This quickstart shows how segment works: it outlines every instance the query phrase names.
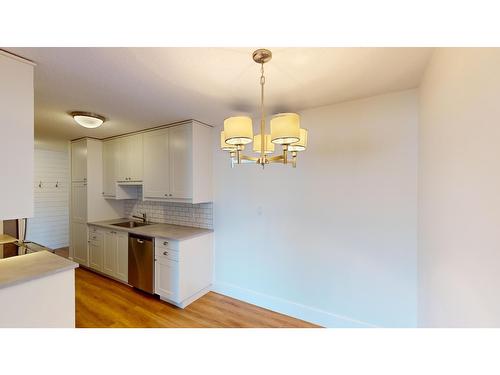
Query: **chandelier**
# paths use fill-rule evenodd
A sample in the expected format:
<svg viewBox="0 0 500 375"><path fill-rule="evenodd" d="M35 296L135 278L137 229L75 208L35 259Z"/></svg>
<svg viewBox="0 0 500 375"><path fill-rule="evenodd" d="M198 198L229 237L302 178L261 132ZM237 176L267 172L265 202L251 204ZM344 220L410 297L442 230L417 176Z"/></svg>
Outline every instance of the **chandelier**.
<svg viewBox="0 0 500 375"><path fill-rule="evenodd" d="M253 52L253 60L261 66L261 75L260 80L261 92L260 134L253 135L252 118L245 116L228 117L224 122L224 129L221 133L220 139L221 149L229 152L232 166L243 162L260 164L264 168L265 164L273 163L290 164L296 168L297 153L306 149L307 143L307 130L300 128L300 116L295 113L280 113L273 116L270 121L270 133L266 133L266 116L264 104L264 87L265 83L264 64L270 61L272 57L271 51L264 49L259 49ZM245 145L249 145L253 140L253 152L258 153L258 157L243 155ZM275 145L281 145L283 151L278 155L272 155L275 151Z"/></svg>

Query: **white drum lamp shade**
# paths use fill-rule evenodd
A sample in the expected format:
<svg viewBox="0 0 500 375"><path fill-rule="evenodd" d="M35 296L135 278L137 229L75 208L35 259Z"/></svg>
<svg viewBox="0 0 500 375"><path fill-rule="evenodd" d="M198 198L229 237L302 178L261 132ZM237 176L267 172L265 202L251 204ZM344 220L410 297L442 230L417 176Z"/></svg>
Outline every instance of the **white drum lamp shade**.
<svg viewBox="0 0 500 375"><path fill-rule="evenodd" d="M306 149L307 145L307 135L308 133L306 129L301 128L300 131L300 140L297 142L291 144L288 148L289 151L303 151Z"/></svg>
<svg viewBox="0 0 500 375"><path fill-rule="evenodd" d="M270 122L271 134L271 141L276 144L289 145L296 142L300 141L300 115L293 113L281 113L283 114L278 114L273 117Z"/></svg>
<svg viewBox="0 0 500 375"><path fill-rule="evenodd" d="M220 146L222 150L227 151L232 151L236 150L236 146L234 146L230 145L225 142L225 135L224 131L222 131L220 137Z"/></svg>
<svg viewBox="0 0 500 375"><path fill-rule="evenodd" d="M266 133L265 138L265 147L264 145L265 150L264 152L265 154L269 154L273 153L275 149L274 145L271 141L271 135ZM254 135L253 146L253 151L257 153L261 153L261 135L259 134L255 136Z"/></svg>
<svg viewBox="0 0 500 375"><path fill-rule="evenodd" d="M238 116L227 118L224 122L224 127L225 143L232 145L243 145L252 142L253 138L252 118L245 116Z"/></svg>

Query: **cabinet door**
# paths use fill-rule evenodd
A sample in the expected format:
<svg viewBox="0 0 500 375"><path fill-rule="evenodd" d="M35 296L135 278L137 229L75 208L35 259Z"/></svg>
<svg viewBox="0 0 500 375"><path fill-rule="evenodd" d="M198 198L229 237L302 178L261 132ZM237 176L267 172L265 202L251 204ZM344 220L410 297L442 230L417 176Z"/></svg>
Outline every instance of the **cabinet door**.
<svg viewBox="0 0 500 375"><path fill-rule="evenodd" d="M178 290L178 262L172 261L161 257L157 257L156 265L155 270L155 293L161 296L172 300L177 302Z"/></svg>
<svg viewBox="0 0 500 375"><path fill-rule="evenodd" d="M128 144L127 137L121 137L123 138L118 138L114 140L115 144L115 152L116 162L115 166L116 170L116 181L128 181Z"/></svg>
<svg viewBox="0 0 500 375"><path fill-rule="evenodd" d="M124 282L128 282L128 232L118 232L116 236L117 238L117 248L116 277Z"/></svg>
<svg viewBox="0 0 500 375"><path fill-rule="evenodd" d="M169 129L161 129L144 134L144 170L143 189L145 198L168 198L169 192Z"/></svg>
<svg viewBox="0 0 500 375"><path fill-rule="evenodd" d="M129 162L128 175L129 179L133 181L142 181L143 177L143 134L137 134L128 137L128 164Z"/></svg>
<svg viewBox="0 0 500 375"><path fill-rule="evenodd" d="M186 199L192 198L192 126L191 124L169 127L170 182L170 190L171 198Z"/></svg>
<svg viewBox="0 0 500 375"><path fill-rule="evenodd" d="M86 166L87 156L87 148L86 139L85 139L71 143L71 171L72 181L87 181L87 170Z"/></svg>
<svg viewBox="0 0 500 375"><path fill-rule="evenodd" d="M116 232L112 231L104 231L104 239L103 244L104 242L103 261L103 267L102 272L111 276L116 277L116 257L117 245Z"/></svg>
<svg viewBox="0 0 500 375"><path fill-rule="evenodd" d="M83 223L87 222L87 182L72 182L71 199L71 217L72 221Z"/></svg>
<svg viewBox="0 0 500 375"><path fill-rule="evenodd" d="M98 241L95 241L91 239L89 242L89 267L98 271L102 272L103 266L103 246L102 239Z"/></svg>
<svg viewBox="0 0 500 375"><path fill-rule="evenodd" d="M117 140L111 140L103 143L103 195L109 197L114 197L116 194L116 190L117 168L116 148Z"/></svg>
<svg viewBox="0 0 500 375"><path fill-rule="evenodd" d="M72 252L73 260L83 265L88 265L88 257L87 244L88 246L87 237L87 227L86 223L72 222L71 225L71 238Z"/></svg>

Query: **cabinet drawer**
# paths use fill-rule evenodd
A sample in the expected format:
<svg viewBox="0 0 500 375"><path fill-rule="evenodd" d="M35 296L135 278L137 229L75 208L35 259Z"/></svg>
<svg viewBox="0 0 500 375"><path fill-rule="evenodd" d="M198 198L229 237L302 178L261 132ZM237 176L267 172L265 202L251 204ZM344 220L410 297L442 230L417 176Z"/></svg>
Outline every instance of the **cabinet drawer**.
<svg viewBox="0 0 500 375"><path fill-rule="evenodd" d="M102 233L96 232L89 231L89 241L94 242L101 242L102 240Z"/></svg>
<svg viewBox="0 0 500 375"><path fill-rule="evenodd" d="M179 241L174 241L160 238L156 238L155 241L155 248L158 249L163 249L167 250L168 249L176 251L179 251Z"/></svg>
<svg viewBox="0 0 500 375"><path fill-rule="evenodd" d="M169 259L167 260L178 262L179 258L179 254L177 251L169 249L164 249L156 248L155 250L156 258L159 259Z"/></svg>

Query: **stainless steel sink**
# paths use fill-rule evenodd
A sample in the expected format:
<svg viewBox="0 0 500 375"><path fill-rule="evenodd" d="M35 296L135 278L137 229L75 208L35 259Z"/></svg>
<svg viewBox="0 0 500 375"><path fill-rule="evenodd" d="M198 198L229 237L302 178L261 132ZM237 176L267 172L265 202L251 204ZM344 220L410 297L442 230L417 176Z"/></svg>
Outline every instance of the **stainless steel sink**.
<svg viewBox="0 0 500 375"><path fill-rule="evenodd" d="M111 225L123 227L128 228L142 227L143 226L150 225L150 223L139 222L135 221L125 221L127 222L123 222L112 224Z"/></svg>

